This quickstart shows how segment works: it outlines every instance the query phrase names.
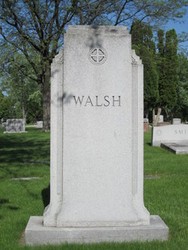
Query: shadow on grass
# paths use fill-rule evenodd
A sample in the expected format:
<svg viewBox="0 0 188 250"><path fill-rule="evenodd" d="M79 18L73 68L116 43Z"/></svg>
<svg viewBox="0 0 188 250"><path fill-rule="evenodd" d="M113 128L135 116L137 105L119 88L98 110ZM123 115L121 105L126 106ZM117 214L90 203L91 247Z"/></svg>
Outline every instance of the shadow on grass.
<svg viewBox="0 0 188 250"><path fill-rule="evenodd" d="M44 140L40 141L35 138L30 138L28 139L25 135L24 137L17 135L4 136L6 135L0 137L0 162L3 163L40 163L49 165L49 154L50 150L49 147L49 140Z"/></svg>
<svg viewBox="0 0 188 250"><path fill-rule="evenodd" d="M46 188L41 191L42 199L43 202L44 208L49 205L50 201L50 183L47 188Z"/></svg>
<svg viewBox="0 0 188 250"><path fill-rule="evenodd" d="M0 167L0 172L1 170L4 174L5 172L6 177L8 175L13 175L15 177L17 176L13 174L13 170L12 172L9 168L1 166ZM1 177L0 177L1 180L3 178ZM0 159L1 161L1 156ZM2 164L2 161L1 162Z"/></svg>
<svg viewBox="0 0 188 250"><path fill-rule="evenodd" d="M20 209L18 206L10 205L10 203L9 199L4 198L0 198L0 209L3 205L4 206L10 210L15 211ZM2 217L3 216L0 217L1 219Z"/></svg>
<svg viewBox="0 0 188 250"><path fill-rule="evenodd" d="M50 151L50 145L49 134L40 132L35 130L24 134L0 134L0 178L1 180L13 178L17 178L20 174L24 176L25 171L28 173L25 175L33 176L33 170L30 170L30 166L34 167L38 164L42 165L49 165ZM26 192L28 197L29 195L33 199L37 199L41 198L40 193L36 194L32 189L31 185L27 182L22 180L17 180ZM0 200L0 207L4 206L12 211L20 209L12 204L8 204L10 200L4 199L3 200L3 196ZM46 206L49 202L49 188L47 188L44 196L45 197L43 202ZM27 166L29 162L29 167Z"/></svg>
<svg viewBox="0 0 188 250"><path fill-rule="evenodd" d="M10 205L11 206L8 206L9 209L15 211L21 209L19 207Z"/></svg>
<svg viewBox="0 0 188 250"><path fill-rule="evenodd" d="M9 199L0 198L0 206L5 204L9 203Z"/></svg>

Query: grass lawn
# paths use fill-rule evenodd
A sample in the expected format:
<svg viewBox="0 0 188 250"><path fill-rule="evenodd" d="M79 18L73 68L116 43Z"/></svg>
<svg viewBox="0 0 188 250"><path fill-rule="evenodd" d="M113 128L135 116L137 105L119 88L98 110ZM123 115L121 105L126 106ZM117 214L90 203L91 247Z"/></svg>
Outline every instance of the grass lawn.
<svg viewBox="0 0 188 250"><path fill-rule="evenodd" d="M45 191L49 184L49 133L44 133L40 130L29 128L28 133L18 134L4 134L0 130L0 250L35 249L50 249L58 250L62 249L81 250L117 250L122 249L129 250L160 250L164 249L173 250L188 250L188 155L176 155L169 152L164 149L151 147L150 144L151 133L145 133L145 204L151 214L158 214L165 222L169 226L170 232L169 240L165 242L148 242L142 243L136 242L132 243L110 244L102 244L80 245L66 244L58 246L50 246L32 247L24 246L23 241L23 233L29 218L32 215L42 215L46 198L44 198ZM35 177L28 181L27 177Z"/></svg>

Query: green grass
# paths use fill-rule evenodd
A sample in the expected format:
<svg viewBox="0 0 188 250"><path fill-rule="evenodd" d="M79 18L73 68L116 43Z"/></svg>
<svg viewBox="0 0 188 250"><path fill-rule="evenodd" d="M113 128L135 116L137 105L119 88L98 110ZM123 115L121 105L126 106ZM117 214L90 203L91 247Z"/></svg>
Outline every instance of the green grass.
<svg viewBox="0 0 188 250"><path fill-rule="evenodd" d="M118 250L122 249L135 250L184 250L188 249L188 197L187 193L188 189L188 155L176 155L169 152L164 149L151 147L150 144L151 133L145 133L145 204L151 214L159 214L169 227L170 231L170 236L168 241L164 242L148 242L142 243L136 242L132 243L94 244L75 245L71 244L65 244L58 246L50 246L32 247L24 246L23 241L23 233L29 218L32 215L43 215L44 205L47 201L46 190L49 184L49 133L44 133L40 130L29 128L28 133L20 134L4 134L0 131L0 250L36 249L73 250ZM38 179L26 180L16 179L20 177L38 177Z"/></svg>

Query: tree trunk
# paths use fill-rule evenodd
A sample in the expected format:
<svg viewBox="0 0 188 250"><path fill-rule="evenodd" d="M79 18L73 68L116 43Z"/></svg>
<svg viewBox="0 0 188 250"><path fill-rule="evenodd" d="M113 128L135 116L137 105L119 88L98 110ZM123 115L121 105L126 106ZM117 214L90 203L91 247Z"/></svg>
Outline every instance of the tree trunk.
<svg viewBox="0 0 188 250"><path fill-rule="evenodd" d="M22 116L25 124L26 126L26 111L24 105L22 105Z"/></svg>
<svg viewBox="0 0 188 250"><path fill-rule="evenodd" d="M155 117L155 109L153 109L153 126L156 126L158 124L160 115L161 113L161 108L158 107L157 111L157 115Z"/></svg>
<svg viewBox="0 0 188 250"><path fill-rule="evenodd" d="M50 67L51 65L48 61L45 66L45 72L43 76L42 88L43 102L43 127L44 131L49 131L50 129L50 76L51 72Z"/></svg>

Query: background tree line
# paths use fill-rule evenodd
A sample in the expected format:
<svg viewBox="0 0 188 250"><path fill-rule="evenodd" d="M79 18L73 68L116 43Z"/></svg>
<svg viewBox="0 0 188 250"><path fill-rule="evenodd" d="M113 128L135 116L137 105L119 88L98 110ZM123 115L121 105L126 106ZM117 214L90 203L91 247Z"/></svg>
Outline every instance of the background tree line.
<svg viewBox="0 0 188 250"><path fill-rule="evenodd" d="M53 57L58 53L59 48L63 46L63 36L66 31L67 25L75 24L84 25L98 25L102 24L119 25L125 25L130 27L134 19L154 25L159 25L166 22L170 19L177 19L183 16L188 5L187 0L181 0L177 1L165 0L158 1L154 0L144 0L142 1L136 0L40 0L2 0L0 3L0 50L2 55L0 65L0 80L1 88L5 89L8 96L0 97L1 102L10 102L12 107L20 106L19 113L28 117L28 120L32 120L29 114L36 113L36 118L43 116L44 125L44 129L48 130L50 126L50 67ZM153 57L156 57L155 48L147 49L145 48L153 44L138 49L141 54L148 53L148 60L143 61L146 67L149 59L153 64L152 71L154 75L147 76L150 77L150 85L155 86L161 82L159 74L153 61ZM146 92L145 99L146 110L150 109L151 104L153 109L157 103L158 106L164 106L166 111L170 106L165 104L161 98L156 104L155 95L159 95L160 87L154 88L149 90L145 87ZM181 91L179 88L179 95L182 95L184 91L184 81L181 77L182 86ZM1 117L6 115L1 113Z"/></svg>
<svg viewBox="0 0 188 250"><path fill-rule="evenodd" d="M175 30L173 29L166 32L166 34L161 28L157 32L155 41L151 26L138 20L137 20L132 23L131 30L133 47L141 58L144 65L144 109L145 117L149 117L151 122L152 120L155 125L160 114L163 113L165 120L169 121L174 117L181 117L184 121L188 119L188 58L186 54L182 53L178 53L178 38Z"/></svg>

